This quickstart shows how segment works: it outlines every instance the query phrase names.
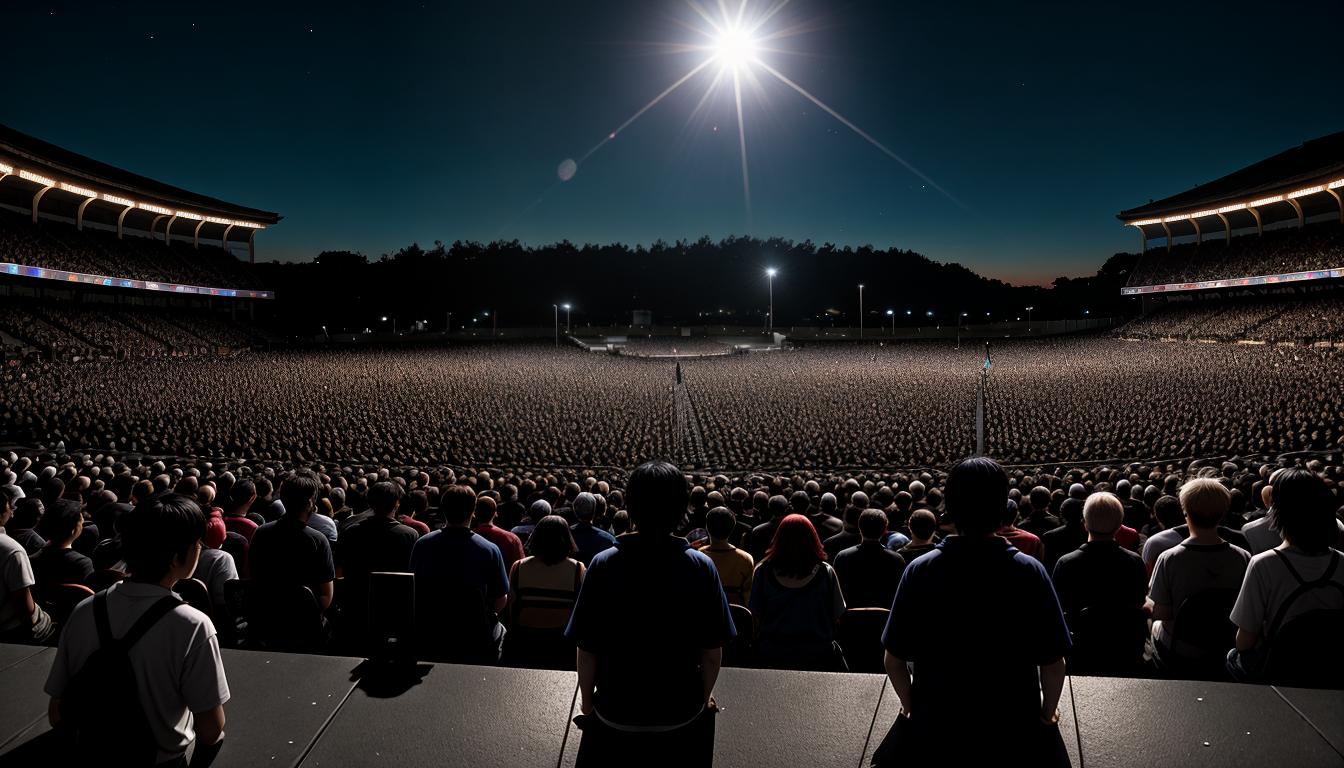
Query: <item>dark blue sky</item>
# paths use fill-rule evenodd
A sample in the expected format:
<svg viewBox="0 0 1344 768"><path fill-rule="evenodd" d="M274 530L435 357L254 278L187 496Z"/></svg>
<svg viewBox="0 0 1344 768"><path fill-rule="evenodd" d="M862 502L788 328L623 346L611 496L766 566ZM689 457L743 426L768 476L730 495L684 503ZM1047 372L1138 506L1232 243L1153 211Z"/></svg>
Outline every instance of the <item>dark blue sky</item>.
<svg viewBox="0 0 1344 768"><path fill-rule="evenodd" d="M257 239L262 258L306 259L325 249L358 249L375 256L410 242L496 239L648 242L747 232L731 90L721 90L695 121L688 120L711 78L707 69L592 156L570 182L557 182L556 165L585 151L704 56L665 48L701 39L686 27L698 21L683 0L555 0L427 3L95 3L28 0L6 6L2 122L98 159L207 194L282 213L287 219ZM769 75L744 93L752 193L752 235L909 248L1018 283L1093 272L1113 251L1135 249L1138 238L1114 219L1116 211L1182 190L1310 138L1344 128L1338 35L1344 20L1340 0L1275 3L998 3L793 0L765 29L803 28L764 58L956 195L957 206Z"/></svg>

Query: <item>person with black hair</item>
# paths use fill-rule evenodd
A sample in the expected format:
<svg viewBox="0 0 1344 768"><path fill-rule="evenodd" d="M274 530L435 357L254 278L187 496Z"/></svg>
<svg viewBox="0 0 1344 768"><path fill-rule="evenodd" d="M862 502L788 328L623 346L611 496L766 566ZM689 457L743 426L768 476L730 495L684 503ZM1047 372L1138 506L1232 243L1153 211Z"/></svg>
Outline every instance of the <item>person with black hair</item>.
<svg viewBox="0 0 1344 768"><path fill-rule="evenodd" d="M337 561L348 584L366 581L371 572L403 572L408 571L412 548L420 535L413 529L397 521L397 513L404 494L399 484L384 481L376 483L369 489L368 498L371 515L341 534L336 549Z"/></svg>
<svg viewBox="0 0 1344 768"><path fill-rule="evenodd" d="M511 633L522 629L524 633L553 633L555 637L548 640L560 640L568 623L583 580L585 567L576 557L580 551L564 518L557 515L549 515L539 521L528 543L528 555L514 564L509 573L510 587L509 612L512 622Z"/></svg>
<svg viewBox="0 0 1344 768"><path fill-rule="evenodd" d="M61 584L84 584L95 570L90 558L72 549L73 544L83 531L84 521L77 504L62 504L57 506L54 513L48 521L48 530L52 536L44 547L31 561L38 595L43 595L45 590Z"/></svg>
<svg viewBox="0 0 1344 768"><path fill-rule="evenodd" d="M838 553L834 559L833 566L848 607L855 608L869 607L890 609L897 587L906 565L902 556L882 543L888 531L888 521L885 513L878 509L866 509L858 516L858 528L862 538L861 542Z"/></svg>
<svg viewBox="0 0 1344 768"><path fill-rule="evenodd" d="M958 764L987 764L1002 760L1002 743L996 739L967 738L967 733L995 732L1012 734L1015 759L1031 765L1068 765L1068 757L1057 727L1059 702L1065 678L1065 657L1072 646L1069 633L1048 575L1038 560L1020 552L997 535L1008 497L1008 477L1000 465L988 457L972 457L953 465L945 481L945 507L958 532L906 567L882 639L886 670L902 706L893 726L873 756L873 764L886 766L918 759ZM985 645L986 637L996 638L992 648ZM914 666L913 684L909 664Z"/></svg>
<svg viewBox="0 0 1344 768"><path fill-rule="evenodd" d="M252 481L243 477L233 484L226 499L223 500L224 519L228 532L240 533L249 543L257 528L265 522L251 508L257 498L256 488Z"/></svg>
<svg viewBox="0 0 1344 768"><path fill-rule="evenodd" d="M48 542L36 531L37 527L45 513L45 508L40 498L33 497L17 498L12 524L11 536L24 547L26 552L31 556L35 555ZM0 493L5 492L0 488Z"/></svg>
<svg viewBox="0 0 1344 768"><path fill-rule="evenodd" d="M1271 481L1270 527L1284 540L1279 546L1251 557L1231 617L1237 628L1235 646L1228 654L1226 667L1236 680L1249 681L1259 676L1266 652L1285 625L1311 611L1344 611L1344 554L1331 546L1338 541L1337 519L1332 512L1335 502L1325 482L1313 472L1299 467L1277 471ZM1335 659L1314 659L1315 663L1339 665Z"/></svg>
<svg viewBox="0 0 1344 768"><path fill-rule="evenodd" d="M76 730L75 742L98 764L119 764L113 756L136 745L118 742L131 734L105 734L106 722L89 722L111 717L87 699L91 697L141 708L154 742L155 764L186 766L185 751L196 741L191 766L208 766L223 744L224 708L230 696L215 629L208 616L182 602L171 590L177 580L190 577L196 567L206 522L194 500L178 494L162 493L139 504L122 520L122 534L130 577L76 606L66 624L44 689L51 698L48 713L52 728ZM137 691L93 691L82 685L80 674L86 662L113 638L122 639L133 633L138 636L126 651L137 685Z"/></svg>
<svg viewBox="0 0 1344 768"><path fill-rule="evenodd" d="M726 596L730 603L745 606L749 603L755 563L750 554L732 544L730 540L736 528L736 517L727 507L720 506L712 509L707 513L705 522L708 539L706 545L699 550L714 562Z"/></svg>
<svg viewBox="0 0 1344 768"><path fill-rule="evenodd" d="M907 525L911 536L911 541L897 551L907 565L917 558L935 549L938 543L935 538L938 530L938 522L937 517L932 511L925 509L919 509L910 514Z"/></svg>
<svg viewBox="0 0 1344 768"><path fill-rule="evenodd" d="M248 552L248 562L251 578L259 584L303 585L311 589L321 611L325 612L333 600L335 570L330 544L326 536L307 524L315 508L315 499L321 486L318 478L311 470L299 469L283 481L278 498L286 511L280 519L261 525L253 535Z"/></svg>
<svg viewBox="0 0 1344 768"><path fill-rule="evenodd" d="M627 482L626 502L636 532L618 537L616 545L594 556L565 634L576 644L582 738L578 758L581 766L626 765L633 754L656 754L669 762L709 763L713 748L714 687L721 665L723 648L737 635L714 562L672 534L685 514L689 496L686 477L668 462L650 461L633 470Z"/></svg>

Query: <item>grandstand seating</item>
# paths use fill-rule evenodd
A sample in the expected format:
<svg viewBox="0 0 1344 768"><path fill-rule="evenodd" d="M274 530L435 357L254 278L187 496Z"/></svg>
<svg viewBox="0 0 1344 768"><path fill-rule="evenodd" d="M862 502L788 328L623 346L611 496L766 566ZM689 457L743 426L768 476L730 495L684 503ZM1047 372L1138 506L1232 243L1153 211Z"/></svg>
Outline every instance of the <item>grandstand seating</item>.
<svg viewBox="0 0 1344 768"><path fill-rule="evenodd" d="M235 350L256 347L262 340L258 332L201 310L182 310L133 305L54 303L15 301L0 305L0 331L50 359L69 360L76 358L136 358L197 355L225 349Z"/></svg>
<svg viewBox="0 0 1344 768"><path fill-rule="evenodd" d="M190 243L175 241L169 245L134 232L127 232L120 240L113 231L88 227L82 230L64 222L44 220L34 225L26 216L0 208L0 260L35 267L139 280L222 288L254 289L261 287L260 282L244 263L220 247L204 243L194 249Z"/></svg>
<svg viewBox="0 0 1344 768"><path fill-rule="evenodd" d="M1129 323L1118 331L1120 335L1132 338L1210 339L1222 341L1311 342L1344 340L1344 294L1333 292L1327 294L1305 297L1292 296L1237 300L1188 302L1170 301L1148 314Z"/></svg>
<svg viewBox="0 0 1344 768"><path fill-rule="evenodd" d="M1344 267L1344 224L1325 223L1311 225L1304 229L1279 229L1266 232L1262 235L1249 234L1233 237L1230 242L1215 237L1207 238L1201 243L1184 243L1167 250L1161 247L1149 249L1129 277L1128 286L1160 285L1290 273Z"/></svg>

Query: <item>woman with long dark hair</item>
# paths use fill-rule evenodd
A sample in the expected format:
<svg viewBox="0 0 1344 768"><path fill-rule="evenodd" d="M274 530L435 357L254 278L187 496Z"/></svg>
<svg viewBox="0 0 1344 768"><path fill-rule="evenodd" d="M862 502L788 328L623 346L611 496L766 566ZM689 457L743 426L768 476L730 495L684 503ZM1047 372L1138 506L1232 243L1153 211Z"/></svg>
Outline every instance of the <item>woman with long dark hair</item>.
<svg viewBox="0 0 1344 768"><path fill-rule="evenodd" d="M566 669L573 669L575 648L563 636L580 589L585 571L584 566L572 557L578 551L565 518L549 514L538 521L527 543L528 556L514 563L510 571L510 589L508 613L511 621L510 631L506 638L505 661L514 665Z"/></svg>
<svg viewBox="0 0 1344 768"><path fill-rule="evenodd" d="M828 562L821 541L810 520L802 515L790 514L781 521L762 562L755 568L749 607L755 617L758 629L757 656L761 666L780 669L832 671L844 668L834 641L836 622L846 608L837 577Z"/></svg>

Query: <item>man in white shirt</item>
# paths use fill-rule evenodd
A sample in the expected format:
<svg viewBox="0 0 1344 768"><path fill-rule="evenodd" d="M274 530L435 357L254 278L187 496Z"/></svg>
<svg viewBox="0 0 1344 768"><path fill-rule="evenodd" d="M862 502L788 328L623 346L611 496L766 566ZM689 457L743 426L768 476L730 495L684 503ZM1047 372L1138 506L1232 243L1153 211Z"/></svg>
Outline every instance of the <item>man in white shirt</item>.
<svg viewBox="0 0 1344 768"><path fill-rule="evenodd" d="M34 602L32 591L35 581L29 558L24 547L4 531L13 516L15 495L0 489L0 641L16 643L41 643L49 640L55 630L50 617Z"/></svg>
<svg viewBox="0 0 1344 768"><path fill-rule="evenodd" d="M141 503L122 519L121 532L130 578L79 604L68 619L44 690L50 695L49 719L53 727L72 726L82 749L95 751L95 757L115 764L114 753L141 745L127 745L99 730L98 722L65 722L62 697L80 688L79 675L87 660L100 648L99 601L103 600L110 637L122 640L140 619L165 599L176 600L171 588L180 579L190 577L197 566L206 521L195 501L185 496L164 492ZM208 616L183 603L173 605L126 651L136 683L136 691L92 691L114 704L130 693L135 696L153 735L157 764L185 765L185 751L196 740L192 767L209 765L223 744L224 703L230 698L215 630Z"/></svg>

